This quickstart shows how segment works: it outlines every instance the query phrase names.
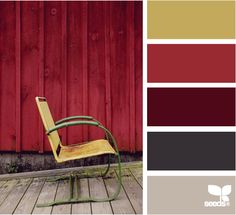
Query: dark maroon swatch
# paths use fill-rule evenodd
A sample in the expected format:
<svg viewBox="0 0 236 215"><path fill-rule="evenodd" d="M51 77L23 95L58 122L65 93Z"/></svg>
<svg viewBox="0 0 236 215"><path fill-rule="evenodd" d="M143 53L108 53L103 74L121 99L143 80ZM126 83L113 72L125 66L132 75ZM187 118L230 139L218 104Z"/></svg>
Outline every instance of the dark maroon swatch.
<svg viewBox="0 0 236 215"><path fill-rule="evenodd" d="M231 44L154 44L150 44L148 47L148 82L235 82L235 45Z"/></svg>
<svg viewBox="0 0 236 215"><path fill-rule="evenodd" d="M235 88L148 88L148 126L235 126Z"/></svg>

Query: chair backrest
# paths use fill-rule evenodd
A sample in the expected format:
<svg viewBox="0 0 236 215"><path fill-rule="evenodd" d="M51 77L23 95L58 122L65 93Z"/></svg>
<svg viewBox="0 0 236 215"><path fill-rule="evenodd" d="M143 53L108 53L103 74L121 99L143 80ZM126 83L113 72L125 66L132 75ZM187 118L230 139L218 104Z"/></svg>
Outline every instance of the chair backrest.
<svg viewBox="0 0 236 215"><path fill-rule="evenodd" d="M55 126L55 124L50 111L49 107L47 103L47 101L45 97L35 97L36 101L39 111L41 118L42 119L45 130L47 131L51 128ZM49 141L54 155L57 161L57 151L60 143L60 139L59 135L57 131L52 131L48 136Z"/></svg>

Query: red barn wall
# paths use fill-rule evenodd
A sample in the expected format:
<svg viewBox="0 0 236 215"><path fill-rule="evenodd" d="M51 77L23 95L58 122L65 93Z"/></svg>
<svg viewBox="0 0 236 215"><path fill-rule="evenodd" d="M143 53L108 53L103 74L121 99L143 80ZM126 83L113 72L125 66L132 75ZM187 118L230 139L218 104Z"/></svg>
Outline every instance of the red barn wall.
<svg viewBox="0 0 236 215"><path fill-rule="evenodd" d="M29 151L43 152L50 151L50 147L45 135L35 102L35 96L45 96L48 101L54 120L73 115L90 115L95 117L111 130L117 140L121 151L137 152L142 150L142 2L52 2L0 2L0 151L24 152ZM103 135L94 128L90 128L86 127L67 128L60 132L65 143L73 143L87 139L92 139Z"/></svg>

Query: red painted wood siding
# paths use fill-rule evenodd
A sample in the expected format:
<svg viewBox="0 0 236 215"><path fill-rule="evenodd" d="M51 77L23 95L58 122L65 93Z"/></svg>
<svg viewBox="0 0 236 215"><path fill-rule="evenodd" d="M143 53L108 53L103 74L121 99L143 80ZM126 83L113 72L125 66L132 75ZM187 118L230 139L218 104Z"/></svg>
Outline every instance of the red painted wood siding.
<svg viewBox="0 0 236 215"><path fill-rule="evenodd" d="M0 145L0 151L50 151L50 147L44 132L34 100L35 96L46 96L54 118L57 120L64 117L74 115L92 115L106 125L113 133L117 140L121 150L132 152L142 151L142 2L56 2L0 2ZM61 132L63 141L67 143L73 143L87 139L103 137L102 133L95 128L85 127L67 128Z"/></svg>

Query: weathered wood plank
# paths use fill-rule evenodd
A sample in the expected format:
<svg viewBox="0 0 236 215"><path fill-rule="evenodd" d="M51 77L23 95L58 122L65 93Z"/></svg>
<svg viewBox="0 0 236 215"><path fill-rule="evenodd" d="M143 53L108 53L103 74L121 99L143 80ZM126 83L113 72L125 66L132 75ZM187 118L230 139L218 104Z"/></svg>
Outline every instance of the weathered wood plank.
<svg viewBox="0 0 236 215"><path fill-rule="evenodd" d="M129 119L130 124L129 128L130 132L130 138L129 151L131 152L135 152L136 135L135 131L136 127L136 123L135 110L136 110L135 103L135 67L134 56L135 46L134 27L133 29L134 23L134 2L130 1L127 4L126 12L127 14L127 36L128 34L127 41L127 50L129 54L127 57L129 62L128 65L127 69L130 75L129 76L129 108L130 121Z"/></svg>
<svg viewBox="0 0 236 215"><path fill-rule="evenodd" d="M21 88L19 92L18 92L21 100L19 104L21 108L20 111L22 121L18 121L20 128L25 128L31 123L31 129L19 129L19 133L21 130L21 139L18 140L22 142L18 149L25 151L30 151L39 150L39 143L38 138L34 137L38 136L38 131L39 127L37 122L39 115L37 112L37 107L35 104L35 96L39 94L38 88L39 84L39 80L38 76L39 70L39 2L33 1L25 1L20 3L20 16L18 22L20 22L20 31L21 35L20 38L20 48L19 52L20 60L20 64L19 71L15 71L20 74L18 78L20 78L19 83ZM33 140L35 141L29 141L29 139Z"/></svg>
<svg viewBox="0 0 236 215"><path fill-rule="evenodd" d="M44 183L45 179L41 178L35 178L24 195L16 209L14 213L15 214L30 214L32 211L34 207L41 190Z"/></svg>
<svg viewBox="0 0 236 215"><path fill-rule="evenodd" d="M44 94L44 53L44 17L45 16L44 11L44 2L40 0L39 5L39 46L39 65L38 82L38 86L39 86L38 90L38 94L39 96L43 96ZM38 123L39 121L38 128L38 134L39 148L39 152L44 152L44 130L42 122L41 122L38 117Z"/></svg>
<svg viewBox="0 0 236 215"><path fill-rule="evenodd" d="M63 1L64 2L61 2L61 43L61 58L62 58L61 62L61 66L63 75L62 90L62 98L63 102L62 109L62 116L68 116L67 113L67 108L68 104L67 99L67 78L68 74L67 67L67 42L68 44L67 35L67 2ZM67 128L66 128L61 131L62 133L62 142L67 144Z"/></svg>
<svg viewBox="0 0 236 215"><path fill-rule="evenodd" d="M88 4L90 3L86 2L83 2L82 7L82 15L83 19L82 30L82 53L83 53L81 57L82 57L82 76L83 74L82 89L82 102L83 106L82 107L83 111L83 115L87 115L88 111ZM86 140L88 139L88 126L83 126L83 139Z"/></svg>
<svg viewBox="0 0 236 215"><path fill-rule="evenodd" d="M106 188L105 188L103 179L100 177L98 178L91 178L89 179L90 193L92 197L101 198L106 198L107 196ZM112 214L112 211L111 206L109 202L93 202L92 204L91 202L92 209L92 213L95 214Z"/></svg>
<svg viewBox="0 0 236 215"><path fill-rule="evenodd" d="M8 182L6 181L0 181L0 187L4 185L4 184Z"/></svg>
<svg viewBox="0 0 236 215"><path fill-rule="evenodd" d="M142 168L129 168L129 170L130 170L132 174L138 182L142 188L143 186L143 179Z"/></svg>
<svg viewBox="0 0 236 215"><path fill-rule="evenodd" d="M9 193L11 191L18 181L16 180L9 180L11 181L7 181L0 189L0 194L1 192L0 199L0 206L2 203Z"/></svg>
<svg viewBox="0 0 236 215"><path fill-rule="evenodd" d="M128 30L126 25L128 17L126 14L127 6L128 6L127 2L121 1L111 1L110 14L111 12L110 23L110 68L112 73L111 78L111 97L112 127L112 131L116 139L119 146L119 150L121 151L130 149L130 140L131 134L129 133L134 131L130 128L130 88L129 75L130 77L129 68L129 60L130 54L128 48Z"/></svg>
<svg viewBox="0 0 236 215"><path fill-rule="evenodd" d="M57 190L58 184L58 182L48 182L46 181L41 191L35 207L33 211L33 214L50 214L52 209L52 207L37 207L37 204L41 204L46 203L53 201L54 201Z"/></svg>
<svg viewBox="0 0 236 215"><path fill-rule="evenodd" d="M135 213L129 200L125 192L124 191L123 186L119 195L116 200L111 201L111 204L114 214L133 214ZM115 193L117 186L118 186L116 177L108 177L110 178L105 178L104 180L109 197L110 196L114 193Z"/></svg>
<svg viewBox="0 0 236 215"><path fill-rule="evenodd" d="M69 199L70 195L69 184L69 180L62 180L60 181L59 182L57 192L55 200L65 200ZM71 212L71 204L62 204L64 205L59 205L53 206L52 213L53 214L70 214Z"/></svg>
<svg viewBox="0 0 236 215"><path fill-rule="evenodd" d="M142 46L143 48L142 39L142 33L143 29L142 22L142 9L143 9L142 5L143 1L136 1L134 4L134 33L135 43L134 50L135 78L135 102L136 100L135 109L135 123L136 129L135 134L136 132L135 145L135 150L138 151L142 151L143 149L142 145L143 145L142 137L143 133L142 125L143 125L142 119L143 117L141 113L142 113L142 105L143 101L142 94L143 89L142 91L143 84L141 84L143 79L142 74L143 76L142 64L143 60L142 59Z"/></svg>
<svg viewBox="0 0 236 215"><path fill-rule="evenodd" d="M21 18L20 20L21 15L21 11L20 2L16 2L15 5L16 3L16 25L15 44L15 66L16 88L15 87L16 93L16 100L15 104L16 110L15 116L16 114L16 152L20 152L21 150Z"/></svg>
<svg viewBox="0 0 236 215"><path fill-rule="evenodd" d="M93 116L103 124L105 123L106 111L105 106L105 102L106 98L105 97L106 93L105 82L105 42L106 44L105 37L105 14L104 7L105 1L94 1L93 3L89 2L88 5L88 62L94 62L92 63L88 63L88 85L89 87L87 92L88 94L88 114ZM105 136L103 131L92 126L89 126L89 139L97 139ZM100 14L96 11L102 11Z"/></svg>
<svg viewBox="0 0 236 215"><path fill-rule="evenodd" d="M91 214L91 204L89 203L80 203L76 204L72 204L72 214ZM78 181L79 197L89 197L89 190L88 183L88 179L81 179ZM74 191L74 194L75 196L75 192ZM73 190L75 191L75 189Z"/></svg>
<svg viewBox="0 0 236 215"><path fill-rule="evenodd" d="M5 214L11 214L13 213L15 209L25 192L29 186L32 180L33 179L22 179L18 181L18 182L13 188L9 194L2 203L0 207L0 213Z"/></svg>
<svg viewBox="0 0 236 215"><path fill-rule="evenodd" d="M142 212L142 189L140 186L131 174L129 170L127 169L123 169L122 172L123 178L122 176L122 181L123 187L125 190L126 194L127 194L130 201L136 213L141 214Z"/></svg>
<svg viewBox="0 0 236 215"><path fill-rule="evenodd" d="M16 29L16 7L15 2L7 2L1 2L0 21L1 19L0 30L0 51L1 55L0 66L0 111L0 146L0 151L15 151L16 147L16 94L16 71L15 73L16 65L15 59L16 61L15 53L16 49L15 45Z"/></svg>
<svg viewBox="0 0 236 215"><path fill-rule="evenodd" d="M44 27L45 27L44 31L45 35L44 44L44 51L45 55L44 62L44 88L45 92L44 95L49 102L50 109L52 113L54 120L62 118L62 101L63 81L64 83L63 76L63 71L61 65L62 58L61 39L61 33L62 11L61 2L53 1L44 1L45 8ZM45 140L45 151L52 151L48 140ZM45 137L47 139L46 134Z"/></svg>
<svg viewBox="0 0 236 215"><path fill-rule="evenodd" d="M67 88L68 92L67 101L67 112L68 116L78 115L83 113L83 106L86 105L82 102L83 94L87 93L87 88L85 89L83 85L84 80L83 73L87 73L86 67L85 63L87 59L84 53L86 51L87 53L87 46L82 42L86 42L87 35L86 37L87 32L83 33L83 29L87 28L87 23L86 11L86 6L87 2L82 2L70 1L67 6L68 13L67 28L67 39L68 43L67 52L67 73L68 71L67 80L68 81ZM72 128L68 128L68 143L72 144L74 143L83 142L83 132L84 126L75 126Z"/></svg>

